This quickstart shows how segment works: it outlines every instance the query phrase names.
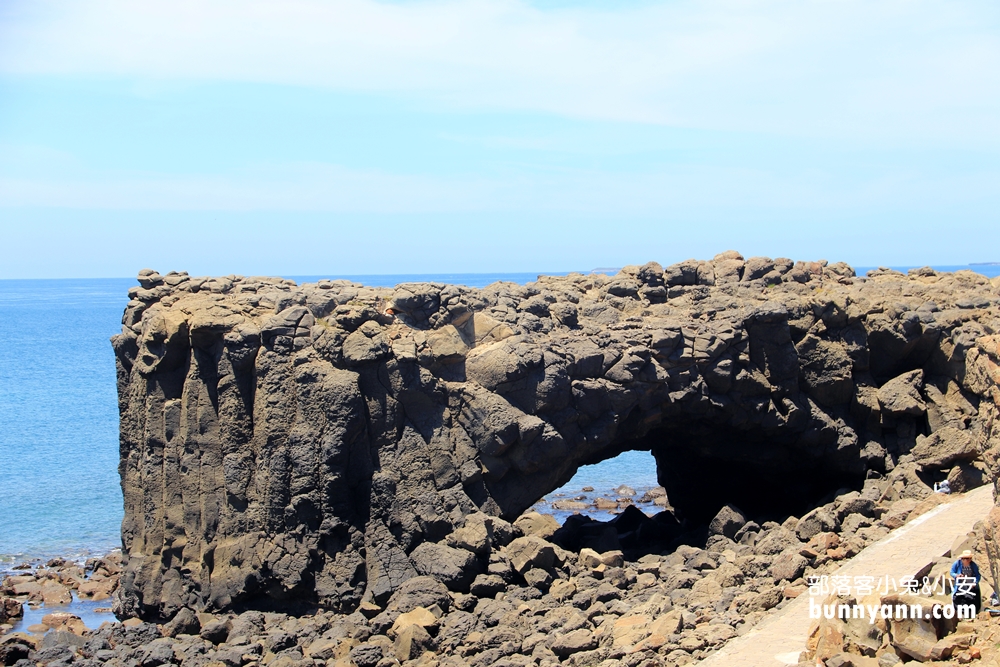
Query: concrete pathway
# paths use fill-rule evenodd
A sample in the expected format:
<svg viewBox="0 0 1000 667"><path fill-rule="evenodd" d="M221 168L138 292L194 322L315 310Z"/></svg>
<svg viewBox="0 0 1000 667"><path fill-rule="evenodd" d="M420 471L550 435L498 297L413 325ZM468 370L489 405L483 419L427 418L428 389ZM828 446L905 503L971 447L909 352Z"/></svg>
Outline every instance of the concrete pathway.
<svg viewBox="0 0 1000 667"><path fill-rule="evenodd" d="M948 552L956 538L966 535L977 521L984 519L993 506L992 485L988 485L962 495L958 495L892 532L848 561L831 575L868 576L881 577L887 575L896 579L913 575L929 561ZM804 650L810 624L809 611L809 596L807 592L763 620L746 634L731 641L719 651L699 663L699 667L778 667L797 664L799 654Z"/></svg>

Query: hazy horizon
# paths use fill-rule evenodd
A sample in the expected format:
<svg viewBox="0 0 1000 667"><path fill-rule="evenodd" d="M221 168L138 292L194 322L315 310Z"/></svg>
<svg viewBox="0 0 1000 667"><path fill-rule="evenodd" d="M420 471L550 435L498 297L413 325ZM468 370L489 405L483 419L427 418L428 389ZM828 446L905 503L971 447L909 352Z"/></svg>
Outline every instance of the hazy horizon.
<svg viewBox="0 0 1000 667"><path fill-rule="evenodd" d="M555 275L565 275L571 273L609 273L619 270L624 267L596 267L587 269L524 271L461 272L393 273L356 273L330 272L305 275L295 273L281 274L268 274L256 272L250 272L223 274L219 273L189 274L196 277L203 276L236 275L245 277L260 276L279 277L294 280L299 283L324 279L347 279L364 283L366 279L378 279L379 287L391 284L385 279L400 278L400 282L406 282L413 279L435 279L469 277L513 277L528 278L532 276ZM989 277L1000 274L1000 262L985 262L958 264L939 264L917 263L888 266L884 264L876 265L854 265L847 262L861 277L869 270L883 267L901 271L928 266L944 271L951 271L966 268L983 273ZM0 278L0 281L89 280L135 280L135 276L110 276L83 277L73 276L22 278L18 277ZM171 271L186 271L183 269L171 269ZM142 267L149 268L159 271L156 267Z"/></svg>

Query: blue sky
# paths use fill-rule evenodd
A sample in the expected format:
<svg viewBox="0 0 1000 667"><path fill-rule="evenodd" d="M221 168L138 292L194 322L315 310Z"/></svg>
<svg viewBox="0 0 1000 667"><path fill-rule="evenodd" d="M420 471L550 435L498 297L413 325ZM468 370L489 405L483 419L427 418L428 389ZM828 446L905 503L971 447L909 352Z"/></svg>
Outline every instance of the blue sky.
<svg viewBox="0 0 1000 667"><path fill-rule="evenodd" d="M857 265L948 264L1000 260L1000 4L965 0L668 0L664 1L376 0L149 0L6 0L0 4L0 278L129 276L143 267L207 274L348 274L582 270L656 260L664 264L736 248L745 254L845 260Z"/></svg>

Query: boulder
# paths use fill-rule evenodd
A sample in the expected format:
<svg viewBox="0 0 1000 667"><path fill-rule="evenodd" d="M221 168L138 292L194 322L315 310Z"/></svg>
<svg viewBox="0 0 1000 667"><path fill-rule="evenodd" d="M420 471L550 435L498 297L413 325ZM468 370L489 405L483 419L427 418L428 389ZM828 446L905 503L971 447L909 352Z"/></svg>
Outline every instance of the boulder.
<svg viewBox="0 0 1000 667"><path fill-rule="evenodd" d="M514 526L526 536L534 536L542 539L546 539L550 537L560 528L560 524L553 516L534 512L526 512L514 521Z"/></svg>
<svg viewBox="0 0 1000 667"><path fill-rule="evenodd" d="M4 623L15 620L23 616L23 608L21 602L11 597L0 597L0 623Z"/></svg>
<svg viewBox="0 0 1000 667"><path fill-rule="evenodd" d="M795 529L795 533L800 540L807 541L816 535L823 532L832 532L839 529L839 523L835 515L823 507L818 507L809 512L800 519Z"/></svg>
<svg viewBox="0 0 1000 667"><path fill-rule="evenodd" d="M397 659L402 662L418 658L433 647L433 641L427 630L420 626L412 624L400 630L395 639L393 646L393 650Z"/></svg>
<svg viewBox="0 0 1000 667"><path fill-rule="evenodd" d="M936 631L931 621L926 619L891 620L891 629L892 645L900 652L919 662L926 662L931 660L938 640Z"/></svg>
<svg viewBox="0 0 1000 667"><path fill-rule="evenodd" d="M43 616L41 624L49 628L55 630L64 630L79 636L83 636L88 630L80 617L74 614L63 612L55 612Z"/></svg>
<svg viewBox="0 0 1000 667"><path fill-rule="evenodd" d="M770 569L772 577L776 583L783 581L793 581L799 578L803 573L808 562L803 556L793 553L786 553L778 557Z"/></svg>
<svg viewBox="0 0 1000 667"><path fill-rule="evenodd" d="M731 505L725 505L715 516L709 524L709 535L722 535L732 540L738 531L746 522L746 518L740 510Z"/></svg>
<svg viewBox="0 0 1000 667"><path fill-rule="evenodd" d="M416 625L429 631L438 627L439 619L428 609L422 607L418 607L397 617L390 629L388 634L391 638L395 638L405 629L412 625Z"/></svg>
<svg viewBox="0 0 1000 667"><path fill-rule="evenodd" d="M989 479L987 471L982 468L970 463L966 462L956 465L949 473L947 479L949 483L949 487L952 493L963 493L982 486L987 483Z"/></svg>
<svg viewBox="0 0 1000 667"><path fill-rule="evenodd" d="M470 586L470 593L479 598L492 598L498 593L506 590L507 586L506 582L499 576L495 574L478 574Z"/></svg>
<svg viewBox="0 0 1000 667"><path fill-rule="evenodd" d="M417 572L422 575L430 576L445 584L450 590L459 591L467 591L470 585L480 569L473 553L463 549L457 549L439 543L423 542L409 555Z"/></svg>
<svg viewBox="0 0 1000 667"><path fill-rule="evenodd" d="M448 536L446 543L450 546L467 550L477 555L485 555L490 552L492 543L492 520L486 514L479 513L466 517L465 525Z"/></svg>
<svg viewBox="0 0 1000 667"><path fill-rule="evenodd" d="M980 454L968 431L960 431L946 426L928 436L918 436L916 446L911 452L916 462L921 468L940 470L949 468L957 463L970 462L978 458Z"/></svg>
<svg viewBox="0 0 1000 667"><path fill-rule="evenodd" d="M165 637L174 637L181 634L194 635L198 635L201 630L201 624L196 614L188 608L185 607L180 609L171 621L163 626L162 632Z"/></svg>
<svg viewBox="0 0 1000 667"><path fill-rule="evenodd" d="M232 624L230 620L225 618L217 618L202 623L201 630L199 634L201 638L217 645L223 643L227 640L231 630Z"/></svg>
<svg viewBox="0 0 1000 667"><path fill-rule="evenodd" d="M557 635L550 649L558 656L565 658L578 652L591 650L597 647L597 640L592 631L585 628L581 628L564 634Z"/></svg>
<svg viewBox="0 0 1000 667"><path fill-rule="evenodd" d="M902 415L923 415L926 411L926 405L920 393L923 383L923 370L913 370L898 376L890 380L880 387L877 392L878 401L883 411L893 414Z"/></svg>
<svg viewBox="0 0 1000 667"><path fill-rule="evenodd" d="M513 540L506 548L507 554L513 567L518 573L523 575L526 571L532 568L548 568L554 565L556 558L554 545L536 536L530 535Z"/></svg>
<svg viewBox="0 0 1000 667"><path fill-rule="evenodd" d="M969 632L964 634L956 634L947 636L937 641L932 648L930 652L930 659L935 661L946 660L950 658L957 652L969 648L972 644L975 637Z"/></svg>

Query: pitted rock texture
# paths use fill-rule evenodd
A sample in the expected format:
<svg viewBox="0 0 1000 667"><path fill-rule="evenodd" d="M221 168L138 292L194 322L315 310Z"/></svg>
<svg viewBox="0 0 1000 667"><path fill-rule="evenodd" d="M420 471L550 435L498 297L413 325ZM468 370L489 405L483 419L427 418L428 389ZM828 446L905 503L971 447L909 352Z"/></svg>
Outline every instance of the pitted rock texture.
<svg viewBox="0 0 1000 667"><path fill-rule="evenodd" d="M859 279L848 265L750 258L729 251L710 261L688 261L664 269L654 262L617 273L542 277L526 286L499 282L482 289L427 283L376 289L341 280L304 284L273 278L198 278L143 270L115 337L121 422L121 475L125 500L123 580L116 601L117 614L163 620L185 606L197 611L256 608L355 610L364 599L383 605L408 579L427 574L463 592L478 573L486 574L490 549L519 537L511 522L537 499L568 481L577 468L634 448L653 451L659 478L681 519L707 523L730 502L749 514L801 511L835 488L854 487L916 460L922 475L936 479L977 452L996 478L1000 360L1000 283L966 271L949 274L879 270Z"/></svg>

